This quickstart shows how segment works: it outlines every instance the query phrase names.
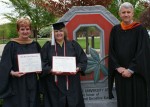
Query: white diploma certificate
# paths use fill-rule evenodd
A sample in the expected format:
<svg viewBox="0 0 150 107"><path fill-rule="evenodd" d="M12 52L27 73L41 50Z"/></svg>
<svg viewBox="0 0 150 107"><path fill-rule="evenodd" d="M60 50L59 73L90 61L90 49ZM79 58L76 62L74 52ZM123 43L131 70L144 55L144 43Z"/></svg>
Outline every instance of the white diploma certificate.
<svg viewBox="0 0 150 107"><path fill-rule="evenodd" d="M67 57L53 56L52 71L55 72L76 72L76 61L75 57Z"/></svg>
<svg viewBox="0 0 150 107"><path fill-rule="evenodd" d="M40 54L38 53L34 53L36 54L22 54L18 55L18 60L19 72L33 72L42 71L41 58Z"/></svg>

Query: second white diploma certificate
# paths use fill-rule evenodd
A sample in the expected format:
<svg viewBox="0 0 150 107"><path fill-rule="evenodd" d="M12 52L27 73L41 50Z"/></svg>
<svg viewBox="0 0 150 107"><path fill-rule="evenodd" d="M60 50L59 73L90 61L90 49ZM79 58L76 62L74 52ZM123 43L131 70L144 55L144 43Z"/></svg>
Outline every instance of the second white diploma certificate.
<svg viewBox="0 0 150 107"><path fill-rule="evenodd" d="M67 57L53 56L52 71L55 72L76 72L76 61L75 57Z"/></svg>

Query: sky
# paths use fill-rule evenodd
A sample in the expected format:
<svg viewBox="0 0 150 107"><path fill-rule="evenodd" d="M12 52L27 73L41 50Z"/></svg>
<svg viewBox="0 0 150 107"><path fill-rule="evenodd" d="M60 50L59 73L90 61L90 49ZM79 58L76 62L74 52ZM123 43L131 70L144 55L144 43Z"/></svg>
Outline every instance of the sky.
<svg viewBox="0 0 150 107"><path fill-rule="evenodd" d="M3 13L11 13L13 10L13 8L11 8L7 5L1 2L2 1L9 2L9 0L0 0L0 25L6 23L8 23L10 21L8 20L5 18L4 19Z"/></svg>

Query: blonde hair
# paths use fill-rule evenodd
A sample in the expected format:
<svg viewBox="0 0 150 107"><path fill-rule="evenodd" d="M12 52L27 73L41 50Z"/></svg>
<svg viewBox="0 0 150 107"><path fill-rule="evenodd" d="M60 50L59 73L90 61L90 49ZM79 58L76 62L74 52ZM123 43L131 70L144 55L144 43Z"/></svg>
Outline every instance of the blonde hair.
<svg viewBox="0 0 150 107"><path fill-rule="evenodd" d="M68 40L68 32L66 28L66 27L63 28L64 34L64 39L67 40Z"/></svg>
<svg viewBox="0 0 150 107"><path fill-rule="evenodd" d="M17 30L21 29L20 28L20 27L24 27L29 26L31 30L31 23L30 19L26 17L21 17L23 18L19 18L16 23L17 23Z"/></svg>

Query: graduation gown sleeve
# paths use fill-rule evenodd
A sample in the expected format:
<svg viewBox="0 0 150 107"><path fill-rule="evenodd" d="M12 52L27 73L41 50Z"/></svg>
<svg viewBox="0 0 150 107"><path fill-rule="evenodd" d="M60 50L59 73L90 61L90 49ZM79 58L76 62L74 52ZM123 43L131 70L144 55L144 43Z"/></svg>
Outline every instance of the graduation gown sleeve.
<svg viewBox="0 0 150 107"><path fill-rule="evenodd" d="M42 75L40 76L45 76L49 74L51 69L52 69L51 64L52 66L51 62L51 59L49 59L50 54L49 56L50 53L51 55L51 47L50 49L51 45L49 41L47 41L44 45L41 50L41 54L42 58L41 56L42 60ZM49 53L48 54L48 52L49 52Z"/></svg>
<svg viewBox="0 0 150 107"><path fill-rule="evenodd" d="M132 64L132 62L130 66L134 68L135 67L136 67L136 71L138 71L135 73L140 73L138 74L142 75L146 82L147 86L147 107L150 107L150 42L148 33L146 29L144 28L142 29L141 30L140 35L144 37L142 38L144 39L140 40L142 45L141 44L141 49L138 50L140 50L137 58L136 64Z"/></svg>
<svg viewBox="0 0 150 107"><path fill-rule="evenodd" d="M117 60L117 57L115 53L113 47L114 47L113 43L114 45L113 41L114 43L114 39L113 39L115 35L115 31L116 32L114 27L113 26L111 33L110 33L109 48L109 54L108 69L108 73L109 71L108 75L108 79L109 93L109 97L110 99L115 97L113 96L112 92L114 80L114 77L116 69L117 68L120 66Z"/></svg>
<svg viewBox="0 0 150 107"><path fill-rule="evenodd" d="M13 94L11 88L10 81L11 83L10 79L12 78L10 74L10 73L12 66L12 56L13 52L12 43L9 42L4 48L1 59L0 64L0 98L4 98L9 96Z"/></svg>
<svg viewBox="0 0 150 107"><path fill-rule="evenodd" d="M83 75L85 75L84 71L86 70L87 62L87 57L85 53L81 47L76 41L72 40L72 43L76 53L76 57L77 67L81 68L80 69L79 72Z"/></svg>

